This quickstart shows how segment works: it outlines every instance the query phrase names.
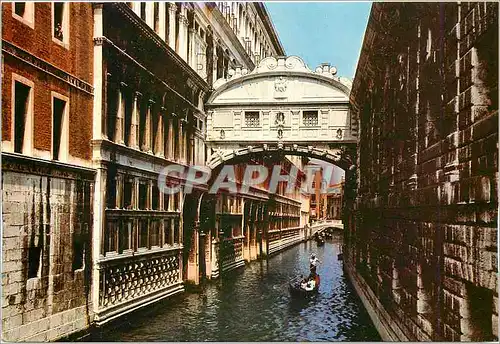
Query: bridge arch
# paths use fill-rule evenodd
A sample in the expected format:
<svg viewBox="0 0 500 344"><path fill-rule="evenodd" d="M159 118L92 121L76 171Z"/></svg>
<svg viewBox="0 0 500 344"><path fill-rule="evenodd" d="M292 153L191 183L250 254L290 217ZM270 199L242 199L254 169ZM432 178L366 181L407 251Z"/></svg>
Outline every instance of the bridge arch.
<svg viewBox="0 0 500 344"><path fill-rule="evenodd" d="M212 170L216 170L222 165L234 162L239 162L247 157L268 154L293 155L317 159L330 163L344 170L353 168L353 157L344 155L341 146L337 148L319 148L311 145L307 146L296 144L293 145L280 143L274 145L264 143L237 149L229 150L219 150L212 154L207 164Z"/></svg>

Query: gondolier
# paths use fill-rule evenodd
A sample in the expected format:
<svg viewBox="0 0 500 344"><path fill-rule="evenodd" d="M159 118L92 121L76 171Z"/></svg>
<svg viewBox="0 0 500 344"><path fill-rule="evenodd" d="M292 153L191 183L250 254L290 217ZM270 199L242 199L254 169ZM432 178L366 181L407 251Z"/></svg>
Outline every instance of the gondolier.
<svg viewBox="0 0 500 344"><path fill-rule="evenodd" d="M316 269L317 267L320 263L319 259L318 259L314 253L312 253L310 259L310 270L312 274L316 274Z"/></svg>

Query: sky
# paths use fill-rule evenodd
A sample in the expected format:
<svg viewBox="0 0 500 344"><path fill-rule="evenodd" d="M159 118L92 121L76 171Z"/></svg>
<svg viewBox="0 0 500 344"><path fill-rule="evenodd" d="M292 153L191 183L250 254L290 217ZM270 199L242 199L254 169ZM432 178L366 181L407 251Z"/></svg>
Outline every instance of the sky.
<svg viewBox="0 0 500 344"><path fill-rule="evenodd" d="M349 2L264 2L267 8L287 56L297 55L304 59L309 68L313 70L321 63L328 62L337 67L338 75L353 79L372 2Z"/></svg>
<svg viewBox="0 0 500 344"><path fill-rule="evenodd" d="M313 71L320 63L328 62L337 68L337 75L353 79L371 7L371 2L264 2L267 8L287 56L294 55L300 56ZM345 172L335 166L329 184L339 183ZM331 164L312 158L311 163L327 166L331 166Z"/></svg>

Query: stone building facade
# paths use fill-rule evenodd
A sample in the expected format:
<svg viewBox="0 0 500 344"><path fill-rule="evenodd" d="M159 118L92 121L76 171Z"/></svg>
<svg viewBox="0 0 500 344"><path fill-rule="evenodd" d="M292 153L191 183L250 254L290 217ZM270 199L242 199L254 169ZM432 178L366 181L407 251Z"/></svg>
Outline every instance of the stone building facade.
<svg viewBox="0 0 500 344"><path fill-rule="evenodd" d="M346 233L347 247L344 257L348 271L369 308L378 314L375 321L385 340L462 341L498 340L498 258L497 254L498 162L498 4L489 2L461 3L373 3L351 94L351 104L359 119L360 129L357 162L357 197L354 221Z"/></svg>
<svg viewBox="0 0 500 344"><path fill-rule="evenodd" d="M91 277L92 268L90 239L93 233L92 210L94 180L95 174L91 163L92 113L93 91L92 82L92 6L87 3L45 3L18 2L2 4L2 317L2 339L9 341L45 341L59 338L88 327L93 320Z"/></svg>
<svg viewBox="0 0 500 344"><path fill-rule="evenodd" d="M263 3L234 2L176 3L172 2L86 3L17 3L2 4L2 137L3 245L4 259L2 328L4 340L55 340L86 328L92 323L101 324L141 307L184 290L184 282L199 283L199 264L187 258L199 255L199 204L208 185L197 186L192 194L164 195L158 184L162 169L170 165L204 165L206 161L204 103L214 81L229 76L229 69L239 67L251 70L263 57L282 56L284 52ZM185 179L175 181L185 185Z"/></svg>
<svg viewBox="0 0 500 344"><path fill-rule="evenodd" d="M215 80L228 77L229 69L238 66L252 70L255 61L269 55L280 55L284 53L263 5L259 3L214 3L133 2L93 4L94 18L94 121L92 146L94 166L97 172L95 189L93 255L94 262L93 297L97 323L101 324L150 303L183 291L185 282L198 284L200 279L200 210L202 197L207 191L208 185L197 185L192 193L165 194L161 189L160 180L164 169L171 165L189 166L204 165L206 160L205 147L206 118L204 103ZM186 185L186 176L179 179L167 177L167 181ZM253 38L251 42L246 39L251 34Z"/></svg>

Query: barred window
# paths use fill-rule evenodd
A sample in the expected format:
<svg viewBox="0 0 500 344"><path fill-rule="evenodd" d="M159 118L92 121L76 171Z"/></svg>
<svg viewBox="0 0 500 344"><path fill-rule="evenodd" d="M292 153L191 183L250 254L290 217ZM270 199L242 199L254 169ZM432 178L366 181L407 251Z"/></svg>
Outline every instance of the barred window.
<svg viewBox="0 0 500 344"><path fill-rule="evenodd" d="M318 112L316 111L303 111L303 125L306 126L318 126Z"/></svg>
<svg viewBox="0 0 500 344"><path fill-rule="evenodd" d="M260 124L259 123L260 117L259 112L245 112L245 125L248 127L259 127Z"/></svg>

